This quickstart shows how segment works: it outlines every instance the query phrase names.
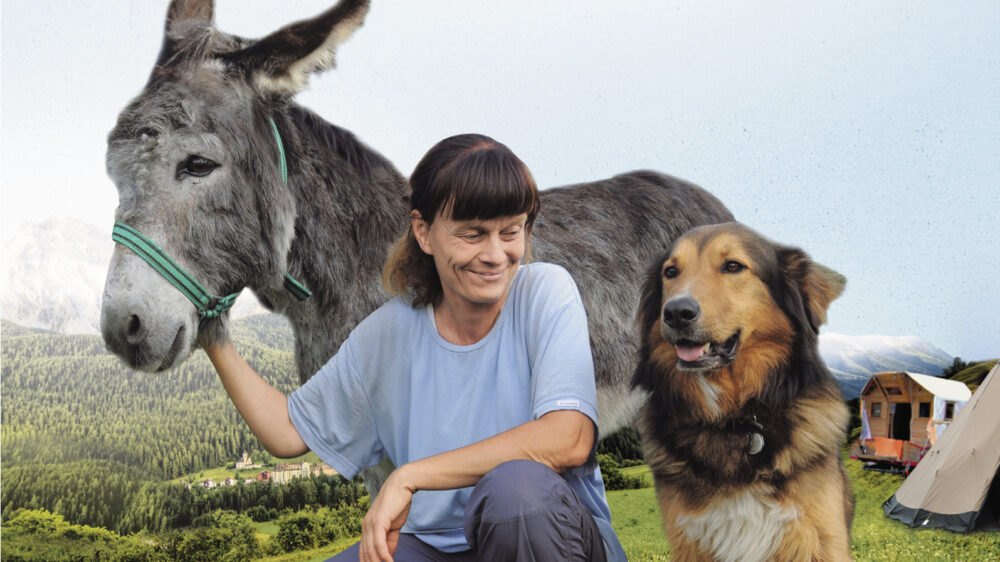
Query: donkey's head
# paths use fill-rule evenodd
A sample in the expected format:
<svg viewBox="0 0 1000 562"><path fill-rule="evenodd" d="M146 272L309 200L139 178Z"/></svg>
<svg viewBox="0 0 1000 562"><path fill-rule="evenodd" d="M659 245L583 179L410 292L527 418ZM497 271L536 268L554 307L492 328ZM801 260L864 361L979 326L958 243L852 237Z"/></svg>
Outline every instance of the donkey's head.
<svg viewBox="0 0 1000 562"><path fill-rule="evenodd" d="M295 200L282 179L281 110L304 85L310 73L331 67L337 46L361 25L368 8L368 0L345 0L317 17L288 26L263 39L252 42L214 29L212 1L173 0L168 11L163 48L144 91L122 111L108 141L107 169L120 194L115 223L127 225L154 254L159 250L212 295L227 296L247 287L258 289L281 285L294 232ZM222 319L212 320L134 248L120 242L113 254L104 291L101 325L106 345L134 368L157 372L186 359L198 341L211 341L220 335Z"/></svg>

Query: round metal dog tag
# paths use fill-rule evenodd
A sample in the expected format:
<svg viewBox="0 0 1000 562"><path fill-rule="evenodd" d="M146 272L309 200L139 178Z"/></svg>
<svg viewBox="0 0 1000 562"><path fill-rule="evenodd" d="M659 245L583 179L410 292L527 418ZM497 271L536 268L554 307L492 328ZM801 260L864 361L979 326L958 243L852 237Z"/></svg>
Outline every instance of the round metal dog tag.
<svg viewBox="0 0 1000 562"><path fill-rule="evenodd" d="M755 455L761 452L764 446L764 439L762 434L755 432L749 434L748 438L747 452L751 455Z"/></svg>

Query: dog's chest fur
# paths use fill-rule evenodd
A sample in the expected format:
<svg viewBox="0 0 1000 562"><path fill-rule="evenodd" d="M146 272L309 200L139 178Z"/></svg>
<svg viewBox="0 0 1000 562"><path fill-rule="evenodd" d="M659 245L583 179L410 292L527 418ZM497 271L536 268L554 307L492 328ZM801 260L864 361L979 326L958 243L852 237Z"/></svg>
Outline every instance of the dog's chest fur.
<svg viewBox="0 0 1000 562"><path fill-rule="evenodd" d="M770 559L783 538L787 524L798 518L798 512L794 507L782 506L765 491L748 491L741 495L727 498L714 504L700 516L680 516L677 521L678 530L692 541L698 543L700 551L711 554L718 561L753 561Z"/></svg>

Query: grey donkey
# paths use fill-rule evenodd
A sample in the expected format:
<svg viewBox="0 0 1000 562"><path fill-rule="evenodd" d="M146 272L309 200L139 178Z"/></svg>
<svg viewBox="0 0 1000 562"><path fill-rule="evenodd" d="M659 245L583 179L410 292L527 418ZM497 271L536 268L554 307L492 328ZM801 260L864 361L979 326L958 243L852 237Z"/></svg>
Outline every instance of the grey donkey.
<svg viewBox="0 0 1000 562"><path fill-rule="evenodd" d="M352 328L387 299L380 284L381 269L392 242L404 233L409 213L407 181L388 160L359 141L352 133L329 123L292 101L312 73L333 67L335 51L362 23L369 6L366 0L345 0L314 18L291 24L258 41L222 33L214 27L212 1L173 0L168 11L162 49L144 90L122 112L108 139L107 169L120 194L115 218L148 237L213 295L227 295L248 287L265 306L287 317L293 329L299 378L303 383L335 353ZM642 398L629 389L638 351L633 318L639 302L639 288L647 263L685 231L697 225L732 221L732 215L715 197L695 185L655 172L637 171L590 183L544 190L533 234L533 259L564 265L577 282L587 311L596 371L601 436L605 436L631 422ZM106 346L133 368L160 372L185 360L197 346L225 337L226 314L203 324L193 303L131 250L118 245L111 260L103 298L101 326ZM283 289L286 271L313 291L312 297L300 302ZM367 472L365 481L374 492L391 466ZM282 178L283 162L287 162L287 185Z"/></svg>

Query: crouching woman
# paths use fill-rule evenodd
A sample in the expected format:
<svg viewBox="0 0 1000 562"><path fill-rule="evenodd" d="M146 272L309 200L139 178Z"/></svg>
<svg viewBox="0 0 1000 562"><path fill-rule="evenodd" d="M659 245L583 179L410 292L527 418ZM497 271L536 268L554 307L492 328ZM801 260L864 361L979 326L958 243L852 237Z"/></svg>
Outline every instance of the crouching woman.
<svg viewBox="0 0 1000 562"><path fill-rule="evenodd" d="M625 560L613 528L594 454L597 422L595 381L585 312L575 284L563 268L546 263L522 264L539 204L537 188L527 168L506 146L482 135L461 135L442 140L425 155L412 175L410 230L395 246L383 273L386 287L397 296L360 323L325 367L287 398L252 371L228 341L206 350L231 398L263 445L277 457L297 456L310 449L348 479L386 455L397 467L383 484L364 519L362 540L333 560Z"/></svg>

